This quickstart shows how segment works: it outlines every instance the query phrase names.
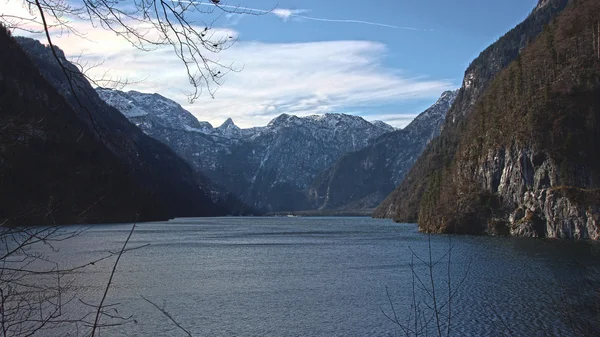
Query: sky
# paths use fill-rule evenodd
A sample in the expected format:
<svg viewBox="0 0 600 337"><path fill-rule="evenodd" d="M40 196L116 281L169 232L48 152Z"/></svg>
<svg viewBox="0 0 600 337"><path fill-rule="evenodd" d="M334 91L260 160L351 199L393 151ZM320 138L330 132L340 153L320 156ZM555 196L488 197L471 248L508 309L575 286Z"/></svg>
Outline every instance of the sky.
<svg viewBox="0 0 600 337"><path fill-rule="evenodd" d="M228 49L215 55L207 53L210 58L232 66L237 72L227 72L213 97L205 92L191 105L185 93L192 91L183 63L175 56L172 48L163 47L150 51L140 51L113 33L78 20L71 22L84 36L53 32L53 42L65 51L66 56L91 64L102 63L88 72L93 77L108 76L133 82L123 89L160 94L179 103L199 119L217 126L230 116L239 127L263 126L283 112L300 116L327 113L343 113L359 115L368 120L382 120L396 127L404 127L417 115L435 102L442 92L460 87L466 67L484 49L525 18L535 7L537 0L513 0L493 1L471 0L391 0L369 1L347 0L245 0L231 1L221 0L219 4L225 8L248 8L245 12L262 13L258 15L223 13L217 8L212 14L193 13L199 28L202 22L217 19L211 26L217 36L233 36L235 41ZM0 0L4 13L20 13L20 0ZM27 34L45 42L42 34ZM210 1L203 0L202 6L212 9Z"/></svg>

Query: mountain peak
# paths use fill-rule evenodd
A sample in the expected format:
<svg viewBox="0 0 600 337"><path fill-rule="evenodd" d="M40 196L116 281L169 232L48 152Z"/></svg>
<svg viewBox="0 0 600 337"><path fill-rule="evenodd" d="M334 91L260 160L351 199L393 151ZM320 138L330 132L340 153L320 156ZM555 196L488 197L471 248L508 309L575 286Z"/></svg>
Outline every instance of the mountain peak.
<svg viewBox="0 0 600 337"><path fill-rule="evenodd" d="M376 120L369 122L373 125L384 130L389 131L394 131L395 129L394 127L390 125L383 121L379 120Z"/></svg>
<svg viewBox="0 0 600 337"><path fill-rule="evenodd" d="M417 130L421 129L426 125L436 124L435 128L438 129L441 125L445 116L457 97L459 90L456 90L443 92L439 99L433 105L423 112L416 117L404 130Z"/></svg>
<svg viewBox="0 0 600 337"><path fill-rule="evenodd" d="M438 101L442 101L450 99L453 100L455 99L459 91L459 89L454 89L456 90L450 90L443 92Z"/></svg>
<svg viewBox="0 0 600 337"><path fill-rule="evenodd" d="M284 113L282 113L282 114L278 116L271 120L267 126L268 127L270 127L282 125L286 123L287 121L293 119L294 117L298 118L295 116Z"/></svg>
<svg viewBox="0 0 600 337"><path fill-rule="evenodd" d="M235 125L235 124L232 119L233 118L227 118L226 121L221 124L221 125L217 128L222 130L225 129L239 129L239 127Z"/></svg>

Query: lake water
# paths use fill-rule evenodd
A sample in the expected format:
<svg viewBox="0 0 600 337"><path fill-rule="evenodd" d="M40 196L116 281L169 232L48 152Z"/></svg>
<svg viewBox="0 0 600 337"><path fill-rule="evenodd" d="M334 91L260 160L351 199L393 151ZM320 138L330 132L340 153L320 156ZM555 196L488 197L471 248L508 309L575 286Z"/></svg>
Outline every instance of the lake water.
<svg viewBox="0 0 600 337"><path fill-rule="evenodd" d="M107 304L117 304L119 315L133 315L129 323L113 328L103 328L101 336L185 336L168 318L141 297L145 297L163 308L177 321L195 336L388 336L403 335L401 328L389 320L384 314L392 315L391 302L401 322L408 318L414 292L417 300L428 301L429 297L417 286L413 292L413 272L429 287L428 269L412 256L411 250L424 260L429 260L429 236L417 232L416 225L366 218L257 218L178 219L167 222L139 224L128 246L150 245L124 254L107 297ZM430 236L433 260L441 259L432 270L440 303L448 295L448 248L451 243L450 268L451 292L458 290L451 304L451 336L503 336L509 331L515 336L569 335L553 301L576 310L588 299L582 282L579 264L590 266L600 262L600 245L590 242L460 236ZM49 255L63 267L78 265L102 256L109 250L119 250L132 225L100 225L91 227L84 235L58 244L60 250ZM89 303L99 303L114 259L99 263L75 275L72 293ZM560 302L562 295L578 300ZM63 335L75 335L74 331L64 331ZM411 268L411 256L416 265Z"/></svg>

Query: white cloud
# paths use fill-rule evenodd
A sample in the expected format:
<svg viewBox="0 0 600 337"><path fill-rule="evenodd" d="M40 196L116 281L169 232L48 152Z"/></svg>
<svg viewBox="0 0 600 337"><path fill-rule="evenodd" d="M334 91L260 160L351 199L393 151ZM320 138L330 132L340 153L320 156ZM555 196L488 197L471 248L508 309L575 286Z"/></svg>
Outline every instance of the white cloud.
<svg viewBox="0 0 600 337"><path fill-rule="evenodd" d="M398 113L396 114L380 114L370 115L364 118L370 121L380 120L385 122L388 124L397 128L403 128L410 124L418 114L408 113Z"/></svg>
<svg viewBox="0 0 600 337"><path fill-rule="evenodd" d="M302 9L294 10L290 9L276 8L277 9L273 9L271 13L279 17L285 21L287 21L290 17L297 16L302 13L308 12L308 10Z"/></svg>
<svg viewBox="0 0 600 337"><path fill-rule="evenodd" d="M381 119L395 126L404 126L407 116L374 116L370 109L384 104L406 102L427 98L436 99L442 91L454 87L447 81L407 75L398 70L384 67L381 62L387 48L382 44L369 41L334 41L278 44L257 42L239 42L221 54L209 56L226 64L232 62L242 72L232 72L226 75L224 85L219 88L214 99L205 94L193 105L188 104L185 93L191 90L183 64L174 54L171 47L161 47L151 52L139 51L111 32L91 27L87 22L74 22L78 30L86 34L87 40L68 34L54 37L54 42L64 50L67 56L76 57L81 54L83 61L88 60L92 62L105 61L100 67L93 69L91 75L101 76L109 69L109 76L134 80L145 79L126 88L146 92L157 92L178 102L201 120L208 121L215 125L231 116L239 126L246 127L267 124L269 120L284 112L302 115L330 112L367 111L370 119ZM216 34L238 35L234 30L216 30Z"/></svg>
<svg viewBox="0 0 600 337"><path fill-rule="evenodd" d="M311 10L303 9L291 9L277 8L270 10L233 5L220 4L216 5L211 2L204 2L192 0L177 0L178 2L189 3L193 3L197 5L209 6L222 8L239 12L243 15L248 14L272 14L277 16L286 21L292 17L313 21L336 23L344 23L359 24L406 30L421 31L432 31L434 30L392 25L383 23L351 19L340 19L324 18L301 15L303 13L309 12Z"/></svg>
<svg viewBox="0 0 600 337"><path fill-rule="evenodd" d="M225 85L220 88L215 99L204 97L195 104L185 106L201 119L221 121L230 116L239 124L245 126L266 124L270 119L281 113L290 113L301 115L330 112L343 112L349 109L369 111L369 107L381 104L415 100L426 98L436 99L441 92L454 86L447 81L405 76L399 71L382 67L380 57L385 51L385 46L377 43L365 41L332 41L315 43L289 44L239 43L222 56L244 63L243 72L227 74Z"/></svg>
<svg viewBox="0 0 600 337"><path fill-rule="evenodd" d="M441 92L453 86L447 81L404 76L400 71L385 68L380 63L380 55L385 52L385 47L377 43L365 41L338 41L292 44L270 44L255 42L240 42L218 56L223 62L236 61L242 72L232 72L226 75L224 85L219 88L214 99L205 95L193 104L188 104L184 93L191 90L183 66L170 49L164 48L151 52L142 52L131 48L125 44L119 44L105 38L98 38L96 44L88 43L81 44L65 43L69 38L60 38L55 42L64 49L68 55L77 56L83 49L84 57L96 60L105 59L103 66L96 70L98 75L107 68L113 77L126 77L134 80L144 78L143 82L131 85L127 88L148 92L157 92L177 101L202 120L217 124L231 116L238 125L246 127L266 124L270 119L284 112L302 115L330 112L341 112L352 107L361 107L365 111L369 111L369 106L427 98L436 99Z"/></svg>

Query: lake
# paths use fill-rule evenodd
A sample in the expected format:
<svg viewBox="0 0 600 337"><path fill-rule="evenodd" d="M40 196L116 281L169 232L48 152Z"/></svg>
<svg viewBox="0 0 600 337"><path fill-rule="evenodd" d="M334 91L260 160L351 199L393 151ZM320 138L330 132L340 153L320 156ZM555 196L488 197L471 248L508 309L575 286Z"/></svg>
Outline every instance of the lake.
<svg viewBox="0 0 600 337"><path fill-rule="evenodd" d="M451 303L451 336L493 336L510 335L517 336L570 335L556 305L577 311L589 297L582 283L582 266L599 265L600 245L591 242L464 236L428 236L417 231L416 225L368 218L228 217L223 218L177 219L167 222L138 224L128 247L148 246L125 253L121 259L107 298L107 304L117 304L118 314L132 317L127 324L101 330L101 336L186 336L173 323L142 296L157 304L195 336L388 336L403 335L401 328L386 317L396 315L402 323L412 314L411 303L431 300L426 291L419 289L420 282L430 287L429 269L418 258L429 261L429 246L434 261L440 260L432 269L439 304L446 301L450 282L450 292L455 294ZM131 225L97 225L89 228L84 235L57 244L58 251L47 254L63 268L82 264L119 249L128 235ZM99 303L114 260L110 258L73 275L71 293L89 303ZM72 301L70 314L82 312L81 302ZM426 306L420 304L422 316L429 315ZM72 331L63 331L63 335L77 335ZM443 315L449 311L444 305ZM449 245L453 247L448 257Z"/></svg>

